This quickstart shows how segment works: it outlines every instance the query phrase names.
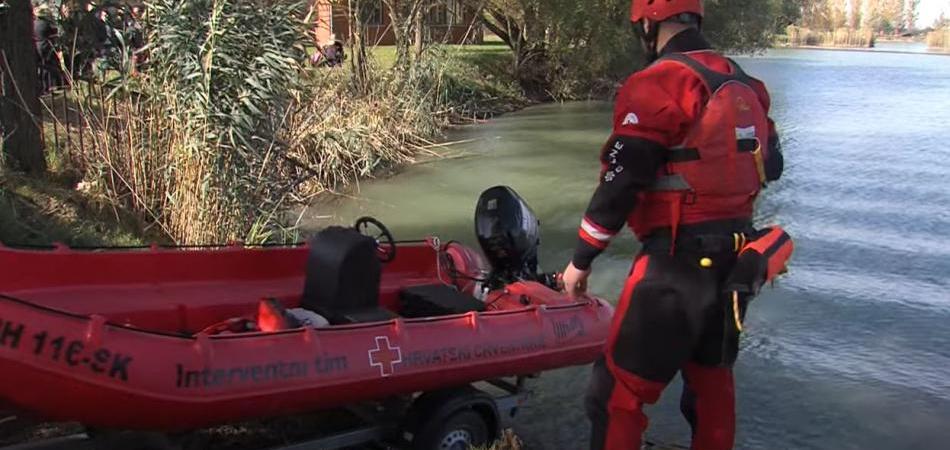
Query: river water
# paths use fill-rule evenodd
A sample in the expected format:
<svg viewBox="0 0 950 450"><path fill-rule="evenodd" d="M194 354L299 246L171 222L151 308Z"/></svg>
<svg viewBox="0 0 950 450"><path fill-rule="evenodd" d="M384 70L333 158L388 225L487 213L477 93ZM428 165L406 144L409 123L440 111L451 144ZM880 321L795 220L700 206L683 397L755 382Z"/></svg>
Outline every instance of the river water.
<svg viewBox="0 0 950 450"><path fill-rule="evenodd" d="M783 133L788 169L785 179L772 187L760 206L760 222L785 224L799 246L789 275L753 304L741 357L736 367L739 412L737 449L950 449L950 161L950 56L801 50L776 50L758 58L738 58L750 73L767 82L773 94L773 114ZM449 140L474 140L447 150L454 157L412 167L394 177L362 185L358 195L318 209L327 217L309 217L309 227L348 222L369 213L389 224L399 239L434 234L473 243L472 218L476 198L482 190L497 184L511 185L525 197L543 220L542 267L559 271L571 257L579 221L596 181L598 150L610 132L610 105L602 102L541 106L453 132ZM538 393L513 426L536 449L584 449L587 433L581 400L589 369L575 368L547 374L535 383ZM637 244L628 233L597 261L591 290L610 299L616 299ZM675 384L651 412L651 438L688 445L688 429L677 410L679 387Z"/></svg>

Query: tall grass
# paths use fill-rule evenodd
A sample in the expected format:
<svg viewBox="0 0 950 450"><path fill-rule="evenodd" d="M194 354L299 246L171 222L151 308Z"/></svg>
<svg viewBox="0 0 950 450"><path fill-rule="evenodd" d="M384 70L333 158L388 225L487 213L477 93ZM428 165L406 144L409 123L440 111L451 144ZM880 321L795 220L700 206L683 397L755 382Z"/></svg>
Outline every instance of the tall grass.
<svg viewBox="0 0 950 450"><path fill-rule="evenodd" d="M370 176L380 168L411 162L419 153L427 150L440 133L445 124L446 116L439 97L441 72L433 67L412 75L402 75L374 70L369 72L368 90L358 94L349 82L351 75L343 70L313 71L304 76L304 87L289 113L279 139L287 146L287 156L294 163L300 184L295 190L297 195L309 196L346 187L353 181Z"/></svg>
<svg viewBox="0 0 950 450"><path fill-rule="evenodd" d="M934 30L927 35L927 42L929 47L935 49L950 50L950 27L942 30Z"/></svg>
<svg viewBox="0 0 950 450"><path fill-rule="evenodd" d="M796 26L789 26L787 29L787 45L793 46L849 47L866 48L874 47L875 42L873 31L868 29L860 30L841 28L834 31L818 31Z"/></svg>
<svg viewBox="0 0 950 450"><path fill-rule="evenodd" d="M259 240L261 236L245 236L249 230L261 228L254 223L261 219L269 221L267 212L279 210L283 199L271 193L285 187L286 181L269 175L282 170L274 156L284 150L275 137L295 86L298 63L304 56L300 30L301 4L292 2L221 0L157 0L150 6L154 19L149 35L154 73L150 74L150 103L158 108L152 118L170 133L160 135L151 150L165 155L164 176L171 181L165 194L175 206L167 211L167 225L174 239L195 242L241 239Z"/></svg>
<svg viewBox="0 0 950 450"><path fill-rule="evenodd" d="M322 192L341 189L383 167L410 162L418 153L427 151L453 113L451 89L447 89L445 57L433 51L410 71L371 70L367 85L355 90L352 74L345 70L306 69L297 64L306 57L300 40L305 37L302 4L265 0L156 0L151 6L149 70L136 77L119 77L113 86L90 84L77 103L83 150L72 156L69 165L81 170L84 188L131 212L167 237L172 243L203 244L239 240L250 243L293 239L292 218L287 215L292 206Z"/></svg>

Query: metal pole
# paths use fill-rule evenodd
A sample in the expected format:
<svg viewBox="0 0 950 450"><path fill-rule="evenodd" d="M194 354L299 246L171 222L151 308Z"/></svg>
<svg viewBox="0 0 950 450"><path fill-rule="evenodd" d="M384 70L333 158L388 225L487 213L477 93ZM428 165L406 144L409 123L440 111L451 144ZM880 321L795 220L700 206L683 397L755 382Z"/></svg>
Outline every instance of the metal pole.
<svg viewBox="0 0 950 450"><path fill-rule="evenodd" d="M87 111L88 104L87 102L86 108L81 108L77 113L77 117L79 136L79 144L80 158L85 158L86 153L84 146L84 129L88 121L85 120L84 111ZM89 94L89 89L87 83L87 93L84 100L88 100ZM73 83L81 83L81 79L76 79ZM82 93L81 86L77 91L78 95ZM80 100L77 95L77 105ZM86 169L83 166L82 170Z"/></svg>
<svg viewBox="0 0 950 450"><path fill-rule="evenodd" d="M68 96L71 91L71 86L64 86L63 93L64 128L66 135L66 153L68 154L70 163L74 162L71 139L70 124L70 116Z"/></svg>
<svg viewBox="0 0 950 450"><path fill-rule="evenodd" d="M53 136L54 146L55 151L58 153L60 152L58 135L59 131L59 122L55 114L56 102L55 96L56 96L55 92L50 92L50 104L44 108L43 115L49 114L52 121L54 130ZM43 127L45 132L45 124Z"/></svg>

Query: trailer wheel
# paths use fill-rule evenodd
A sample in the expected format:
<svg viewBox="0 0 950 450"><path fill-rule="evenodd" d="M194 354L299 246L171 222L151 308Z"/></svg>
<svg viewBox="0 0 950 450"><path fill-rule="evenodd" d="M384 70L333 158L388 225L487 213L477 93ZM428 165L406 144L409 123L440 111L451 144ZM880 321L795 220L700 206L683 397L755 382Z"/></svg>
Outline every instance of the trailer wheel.
<svg viewBox="0 0 950 450"><path fill-rule="evenodd" d="M413 450L467 450L471 448L486 445L489 439L488 425L482 415L473 410L463 410L457 412L444 421L432 421L424 425L418 434L413 440Z"/></svg>

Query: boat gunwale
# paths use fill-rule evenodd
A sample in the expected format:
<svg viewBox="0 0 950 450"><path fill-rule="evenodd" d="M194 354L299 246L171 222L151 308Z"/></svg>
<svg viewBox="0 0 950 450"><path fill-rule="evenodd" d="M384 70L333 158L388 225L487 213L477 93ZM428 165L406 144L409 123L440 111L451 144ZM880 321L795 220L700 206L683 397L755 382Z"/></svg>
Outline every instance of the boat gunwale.
<svg viewBox="0 0 950 450"><path fill-rule="evenodd" d="M286 249L295 249L308 246L308 242L268 244L248 244L240 242L225 244L170 245L159 244L118 246L72 246L58 242L48 245L11 244L0 242L0 251L39 252L37 251L58 252L95 253L113 251L117 252L142 250L143 251L165 251L196 250L245 249L249 250ZM394 241L393 245L418 245L425 244L429 241L422 239Z"/></svg>
<svg viewBox="0 0 950 450"><path fill-rule="evenodd" d="M412 325L439 322L445 322L472 317L484 317L488 318L520 314L552 311L557 312L578 309L602 307L601 300L592 298L586 301L565 305L535 305L515 310L473 312L444 316L420 318L396 318L389 321L342 325L314 329L310 328L300 328L271 332L257 332L222 335L211 335L199 333L191 335L152 330L117 323L105 320L102 325L116 329L142 334L195 342L205 339L220 340L252 339L256 338L300 334L311 332L340 332L375 328L390 327L400 324ZM80 320L87 323L94 321L95 314L90 315L74 313L3 294L0 294L0 302L4 301L52 314Z"/></svg>

